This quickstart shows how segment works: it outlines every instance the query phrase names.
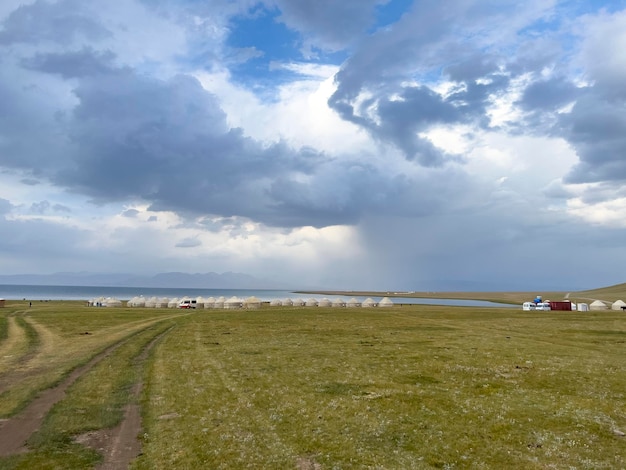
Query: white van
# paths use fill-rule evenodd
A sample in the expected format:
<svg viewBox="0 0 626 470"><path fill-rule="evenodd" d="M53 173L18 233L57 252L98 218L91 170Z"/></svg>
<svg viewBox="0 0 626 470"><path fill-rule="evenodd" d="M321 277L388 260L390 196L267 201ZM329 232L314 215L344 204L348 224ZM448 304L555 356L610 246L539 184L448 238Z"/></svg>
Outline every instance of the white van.
<svg viewBox="0 0 626 470"><path fill-rule="evenodd" d="M178 308L185 309L193 309L197 308L197 300L195 299L183 299L178 303Z"/></svg>

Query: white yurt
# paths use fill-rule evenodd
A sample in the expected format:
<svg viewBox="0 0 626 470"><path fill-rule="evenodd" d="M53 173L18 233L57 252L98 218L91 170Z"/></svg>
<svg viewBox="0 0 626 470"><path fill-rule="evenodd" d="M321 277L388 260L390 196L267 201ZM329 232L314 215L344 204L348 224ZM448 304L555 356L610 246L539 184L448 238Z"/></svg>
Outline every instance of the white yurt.
<svg viewBox="0 0 626 470"><path fill-rule="evenodd" d="M602 310L607 310L608 308L608 306L603 302L599 300L596 300L590 304L590 310L595 310L593 311Z"/></svg>
<svg viewBox="0 0 626 470"><path fill-rule="evenodd" d="M143 296L137 296L139 297L135 297L133 304L134 307L145 307L146 302L146 298Z"/></svg>
<svg viewBox="0 0 626 470"><path fill-rule="evenodd" d="M334 307L345 307L346 305L345 301L341 298L336 298L338 299L333 300L331 306Z"/></svg>
<svg viewBox="0 0 626 470"><path fill-rule="evenodd" d="M375 307L376 306L376 302L371 298L368 298L362 302L361 305L362 307L367 308Z"/></svg>
<svg viewBox="0 0 626 470"><path fill-rule="evenodd" d="M283 300L282 303L283 306L287 306L289 307L293 306L293 302L292 299L288 298L287 298Z"/></svg>
<svg viewBox="0 0 626 470"><path fill-rule="evenodd" d="M314 298L310 298L306 300L305 305L305 306L310 307L314 307L318 306L318 301Z"/></svg>
<svg viewBox="0 0 626 470"><path fill-rule="evenodd" d="M158 299L155 297L151 297L146 300L145 305L146 308L154 308Z"/></svg>
<svg viewBox="0 0 626 470"><path fill-rule="evenodd" d="M577 305L577 311L589 311L589 305L586 303L580 303L580 301Z"/></svg>
<svg viewBox="0 0 626 470"><path fill-rule="evenodd" d="M207 309L214 309L215 307L215 298L211 296L211 297L206 298L204 302L204 308Z"/></svg>
<svg viewBox="0 0 626 470"><path fill-rule="evenodd" d="M224 309L240 309L243 303L241 299L235 296L233 296L224 302Z"/></svg>
<svg viewBox="0 0 626 470"><path fill-rule="evenodd" d="M272 299L270 302L270 306L274 307L278 306L282 306L283 304L282 300L280 299Z"/></svg>
<svg viewBox="0 0 626 470"><path fill-rule="evenodd" d="M321 298L323 299L319 300L318 305L320 307L330 307L332 306L332 302L327 298Z"/></svg>
<svg viewBox="0 0 626 470"><path fill-rule="evenodd" d="M395 304L387 297L384 297L378 304L379 307L391 307Z"/></svg>
<svg viewBox="0 0 626 470"><path fill-rule="evenodd" d="M169 299L166 297L161 297L160 299L159 297L155 303L155 308L168 308L169 304Z"/></svg>
<svg viewBox="0 0 626 470"><path fill-rule="evenodd" d="M361 303L355 298L351 298L351 299L347 301L346 306L351 308L360 307L361 305Z"/></svg>
<svg viewBox="0 0 626 470"><path fill-rule="evenodd" d="M293 300L293 306L296 307L300 307L305 305L305 301L304 300L300 298L297 298Z"/></svg>
<svg viewBox="0 0 626 470"><path fill-rule="evenodd" d="M244 308L252 310L257 310L261 308L261 300L254 296L251 296L244 300L243 305Z"/></svg>
<svg viewBox="0 0 626 470"><path fill-rule="evenodd" d="M215 301L214 308L217 309L221 309L225 308L225 301L226 301L224 296L219 296Z"/></svg>
<svg viewBox="0 0 626 470"><path fill-rule="evenodd" d="M179 298L175 297L174 297L170 299L167 306L169 307L167 308L177 308L179 302Z"/></svg>
<svg viewBox="0 0 626 470"><path fill-rule="evenodd" d="M611 307L612 310L622 310L626 309L626 304L625 302L621 300L618 300L614 302Z"/></svg>
<svg viewBox="0 0 626 470"><path fill-rule="evenodd" d="M122 302L118 299L108 297L110 298L105 299L102 305L108 307L122 307Z"/></svg>

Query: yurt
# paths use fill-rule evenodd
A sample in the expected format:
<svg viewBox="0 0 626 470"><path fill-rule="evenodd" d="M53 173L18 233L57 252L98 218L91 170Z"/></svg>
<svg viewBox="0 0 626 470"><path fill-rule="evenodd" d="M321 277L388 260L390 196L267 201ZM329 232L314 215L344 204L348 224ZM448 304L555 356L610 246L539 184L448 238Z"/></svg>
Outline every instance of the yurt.
<svg viewBox="0 0 626 470"><path fill-rule="evenodd" d="M154 308L158 300L156 297L150 297L150 298L146 300L145 305L146 308Z"/></svg>
<svg viewBox="0 0 626 470"><path fill-rule="evenodd" d="M166 297L161 297L160 299L159 297L155 303L155 308L168 308L169 303L169 299Z"/></svg>
<svg viewBox="0 0 626 470"><path fill-rule="evenodd" d="M293 306L296 307L300 307L305 305L305 301L304 300L300 298L297 298L293 300Z"/></svg>
<svg viewBox="0 0 626 470"><path fill-rule="evenodd" d="M330 307L332 306L332 302L327 298L321 298L323 299L319 300L318 305L320 307Z"/></svg>
<svg viewBox="0 0 626 470"><path fill-rule="evenodd" d="M224 309L240 309L242 305L242 301L239 297L233 296L224 302Z"/></svg>
<svg viewBox="0 0 626 470"><path fill-rule="evenodd" d="M270 302L270 306L275 307L284 305L281 299L272 299Z"/></svg>
<svg viewBox="0 0 626 470"><path fill-rule="evenodd" d="M282 303L283 306L287 306L289 307L293 306L293 302L292 299L288 298L287 298L283 300Z"/></svg>
<svg viewBox="0 0 626 470"><path fill-rule="evenodd" d="M211 296L211 297L205 299L204 304L204 308L207 309L214 309L215 307L215 298Z"/></svg>
<svg viewBox="0 0 626 470"><path fill-rule="evenodd" d="M346 307L353 308L362 306L361 305L361 304L356 298L352 298L346 302Z"/></svg>
<svg viewBox="0 0 626 470"><path fill-rule="evenodd" d="M168 303L168 308L177 308L179 302L179 298L175 297L174 297L170 299Z"/></svg>
<svg viewBox="0 0 626 470"><path fill-rule="evenodd" d="M369 308L374 307L376 306L376 302L371 298L368 298L362 302L361 305L364 308Z"/></svg>
<svg viewBox="0 0 626 470"><path fill-rule="evenodd" d="M110 307L122 307L122 303L119 299L113 298L107 298L102 304L103 306Z"/></svg>
<svg viewBox="0 0 626 470"><path fill-rule="evenodd" d="M221 309L225 308L225 297L223 296L219 296L215 301L214 308L217 309Z"/></svg>
<svg viewBox="0 0 626 470"><path fill-rule="evenodd" d="M626 310L626 304L625 302L621 300L618 300L612 304L611 309L614 310Z"/></svg>
<svg viewBox="0 0 626 470"><path fill-rule="evenodd" d="M334 307L345 307L346 305L345 301L341 298L336 298L338 299L333 300L331 306Z"/></svg>
<svg viewBox="0 0 626 470"><path fill-rule="evenodd" d="M314 307L318 306L318 301L314 298L310 298L306 300L305 305L305 306L310 307Z"/></svg>
<svg viewBox="0 0 626 470"><path fill-rule="evenodd" d="M589 311L589 305L586 303L580 303L580 301L577 305L577 311Z"/></svg>
<svg viewBox="0 0 626 470"><path fill-rule="evenodd" d="M145 297L143 296L139 296L135 298L135 301L133 306L138 307L145 307L146 301Z"/></svg>
<svg viewBox="0 0 626 470"><path fill-rule="evenodd" d="M395 304L387 297L384 297L378 304L379 307L391 307Z"/></svg>
<svg viewBox="0 0 626 470"><path fill-rule="evenodd" d="M603 302L599 300L596 300L590 304L590 310L596 311L599 310L607 310L608 308L608 306Z"/></svg>
<svg viewBox="0 0 626 470"><path fill-rule="evenodd" d="M205 298L201 296L197 296L195 300L196 300L196 307L199 308L204 308Z"/></svg>
<svg viewBox="0 0 626 470"><path fill-rule="evenodd" d="M254 296L252 296L244 300L243 305L244 308L252 310L257 310L261 308L261 300Z"/></svg>

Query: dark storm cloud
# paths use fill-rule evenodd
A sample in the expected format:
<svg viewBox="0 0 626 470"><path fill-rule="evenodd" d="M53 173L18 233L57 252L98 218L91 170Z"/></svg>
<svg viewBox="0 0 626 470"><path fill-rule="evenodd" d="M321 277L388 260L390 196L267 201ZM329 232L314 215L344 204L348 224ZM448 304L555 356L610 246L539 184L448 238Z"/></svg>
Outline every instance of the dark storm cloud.
<svg viewBox="0 0 626 470"><path fill-rule="evenodd" d="M39 0L31 4L20 6L7 17L2 24L3 28L0 32L0 44L27 43L37 43L43 41L49 41L54 43L66 45L77 39L99 40L110 34L102 24L84 12L80 0L70 0L53 3Z"/></svg>
<svg viewBox="0 0 626 470"><path fill-rule="evenodd" d="M566 177L566 181L572 183L582 183L606 181L623 184L626 180L626 100L608 100L591 92L578 100L570 113L562 118L561 123L563 134L574 147L579 158L579 162Z"/></svg>
<svg viewBox="0 0 626 470"><path fill-rule="evenodd" d="M395 205L394 197L402 197L392 183L394 175L380 175L378 169L369 166L346 168L333 158L308 147L296 149L281 141L270 144L261 143L245 135L242 129L230 127L216 97L206 91L194 77L179 75L167 80L159 80L140 74L129 68L115 68L113 54L85 48L78 51L36 55L20 62L31 72L70 78L75 82L72 93L76 101L68 110L56 114L38 130L38 135L57 136L56 146L52 140L44 149L30 138L31 117L37 110L26 107L10 116L17 132L9 136L19 157L14 160L1 155L4 165L43 175L56 185L87 196L97 203L138 199L148 202L151 210L170 210L191 216L210 214L221 216L244 216L270 225L283 226L313 225L322 226L357 220L362 213ZM17 110L23 101L15 104Z"/></svg>
<svg viewBox="0 0 626 470"><path fill-rule="evenodd" d="M269 0L268 4L276 3L281 12L278 20L285 23L289 28L294 29L313 39L316 46L333 50L341 49L354 42L365 30L371 26L374 20L374 7L382 1L378 0L345 0L339 2L335 0Z"/></svg>
<svg viewBox="0 0 626 470"><path fill-rule="evenodd" d="M567 79L563 77L559 77L546 80L538 81L530 84L525 90L519 104L525 109L537 111L556 111L558 108L571 103L580 95L581 89L577 87Z"/></svg>
<svg viewBox="0 0 626 470"><path fill-rule="evenodd" d="M500 50L489 51L490 47L479 40L465 41L466 37L476 38L490 33L491 24L515 9L513 2L490 8L478 2L458 1L451 5L427 1L414 4L413 10L391 27L375 33L362 42L357 50L344 64L336 76L337 89L328 103L341 117L365 128L376 138L393 143L403 150L407 158L425 166L441 166L451 157L415 135L436 125L473 122L483 126L487 121L485 111L488 98L507 89L510 77L500 69L504 60ZM457 85L448 97L429 87L428 83L441 81L442 74ZM368 96L362 105L359 100L362 95ZM411 84L412 80L422 84Z"/></svg>
<svg viewBox="0 0 626 470"><path fill-rule="evenodd" d="M26 68L47 73L59 74L64 78L73 78L99 75L110 72L112 68L115 56L111 51L101 52L95 51L90 48L83 48L82 50L74 52L54 53L40 53L21 61L21 65Z"/></svg>

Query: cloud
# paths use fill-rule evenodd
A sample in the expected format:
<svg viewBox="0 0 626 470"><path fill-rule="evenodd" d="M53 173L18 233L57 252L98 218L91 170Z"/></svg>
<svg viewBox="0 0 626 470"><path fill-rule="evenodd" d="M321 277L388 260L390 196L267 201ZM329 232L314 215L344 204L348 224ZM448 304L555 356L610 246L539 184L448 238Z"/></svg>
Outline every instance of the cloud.
<svg viewBox="0 0 626 470"><path fill-rule="evenodd" d="M194 248L202 245L202 243L200 240L193 238L187 238L178 242L175 246L178 248Z"/></svg>
<svg viewBox="0 0 626 470"><path fill-rule="evenodd" d="M42 0L38 0L31 4L18 6L3 22L3 28L0 32L0 45L5 44L50 42L62 45L70 44L80 39L99 40L107 37L110 33L106 28L83 8L83 2L72 0L60 1L53 3Z"/></svg>

